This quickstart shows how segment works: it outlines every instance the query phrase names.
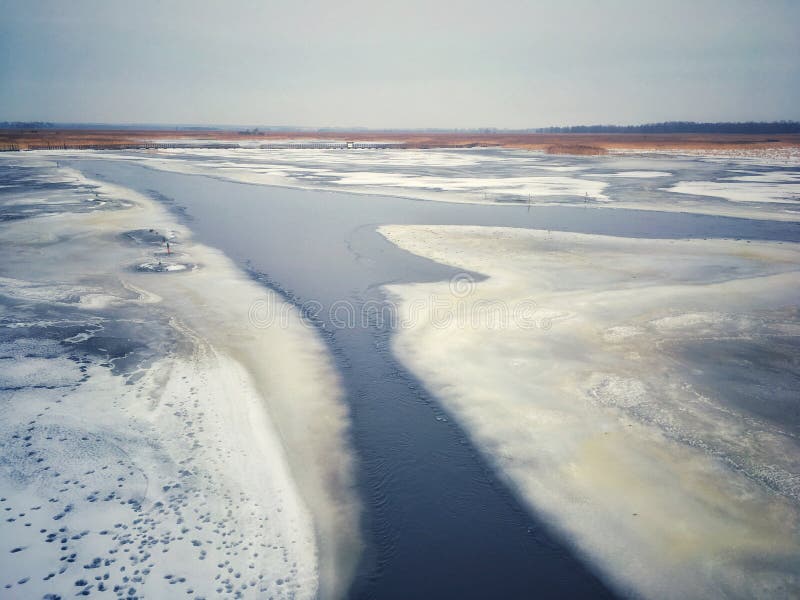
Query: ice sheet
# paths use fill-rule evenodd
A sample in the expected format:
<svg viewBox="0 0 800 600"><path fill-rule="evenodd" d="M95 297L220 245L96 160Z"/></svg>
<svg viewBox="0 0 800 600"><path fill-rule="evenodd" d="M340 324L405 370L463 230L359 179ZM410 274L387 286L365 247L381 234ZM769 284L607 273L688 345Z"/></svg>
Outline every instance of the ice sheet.
<svg viewBox="0 0 800 600"><path fill-rule="evenodd" d="M794 597L800 592L800 454L796 391L800 373L792 365L798 350L800 251L796 245L703 240L687 241L642 240L513 229L469 227L386 226L379 231L405 250L466 270L451 282L387 286L403 317L393 345L398 358L420 378L467 431L483 453L538 514L543 516L623 592L654 598ZM470 273L490 276L478 282Z"/></svg>
<svg viewBox="0 0 800 600"><path fill-rule="evenodd" d="M186 149L151 152L103 153L95 156L111 159L137 161L148 167L174 172L203 175L252 184L395 196L435 201L504 204L530 203L535 205L572 204L587 208L604 207L693 213L747 218L792 221L800 221L800 208L794 200L777 204L776 199L784 198L790 184L787 180L758 183L725 178L726 170L738 167L777 169L776 164L767 158L742 160L736 155L624 154L596 157L551 156L538 152L503 149L355 150L281 149L235 149ZM800 160L780 164L782 169L798 167ZM710 175L721 178L704 182L701 178ZM690 197L689 193L703 195L701 199ZM662 186L653 186L650 181L658 181ZM742 194L748 202L738 201Z"/></svg>

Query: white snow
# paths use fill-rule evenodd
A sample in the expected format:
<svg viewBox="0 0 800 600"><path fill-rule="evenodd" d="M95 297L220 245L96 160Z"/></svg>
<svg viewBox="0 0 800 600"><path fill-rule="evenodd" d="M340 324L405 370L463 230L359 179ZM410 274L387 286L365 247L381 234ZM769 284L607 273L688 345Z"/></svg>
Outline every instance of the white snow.
<svg viewBox="0 0 800 600"><path fill-rule="evenodd" d="M381 172L349 172L337 174L336 184L342 186L362 187L385 193L387 189L393 188L410 197L419 197L419 192L437 195L452 201L485 201L484 195L509 195L527 199L528 195L543 196L583 196L587 194L596 199L603 200L607 199L602 193L605 187L605 183L572 177L554 176L538 176L493 178L489 177L438 177Z"/></svg>
<svg viewBox="0 0 800 600"><path fill-rule="evenodd" d="M800 182L795 179L771 181L753 176L752 178L738 177L716 181L685 181L664 189L667 191L684 194L719 197L732 202L763 203L777 203L794 205L793 209L800 214Z"/></svg>

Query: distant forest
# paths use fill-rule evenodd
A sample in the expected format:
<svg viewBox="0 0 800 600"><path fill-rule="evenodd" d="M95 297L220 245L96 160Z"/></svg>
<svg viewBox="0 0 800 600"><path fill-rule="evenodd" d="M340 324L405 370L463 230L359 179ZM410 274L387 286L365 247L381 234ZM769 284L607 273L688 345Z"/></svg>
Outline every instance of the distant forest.
<svg viewBox="0 0 800 600"><path fill-rule="evenodd" d="M687 133L721 133L744 134L777 134L800 133L800 121L750 122L715 122L711 123L682 121L672 121L670 122L653 123L638 125L591 125L541 128L532 130L537 133Z"/></svg>

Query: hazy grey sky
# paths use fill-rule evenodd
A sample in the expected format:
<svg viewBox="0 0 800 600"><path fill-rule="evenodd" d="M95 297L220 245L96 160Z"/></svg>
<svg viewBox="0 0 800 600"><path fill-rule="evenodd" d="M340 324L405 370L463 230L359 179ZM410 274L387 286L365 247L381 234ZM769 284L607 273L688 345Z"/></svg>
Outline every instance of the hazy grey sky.
<svg viewBox="0 0 800 600"><path fill-rule="evenodd" d="M0 120L396 127L531 127L557 124L622 123L669 120L745 120L800 119L800 0L717 0L665 1L629 0L563 1L312 0L245 2L157 1L74 1L0 0Z"/></svg>

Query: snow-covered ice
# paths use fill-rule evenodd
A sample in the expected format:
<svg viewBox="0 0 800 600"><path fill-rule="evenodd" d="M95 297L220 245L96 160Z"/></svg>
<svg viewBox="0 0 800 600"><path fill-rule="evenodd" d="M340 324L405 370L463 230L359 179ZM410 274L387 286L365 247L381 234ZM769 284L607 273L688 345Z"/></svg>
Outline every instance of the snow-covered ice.
<svg viewBox="0 0 800 600"><path fill-rule="evenodd" d="M725 178L718 181L691 181L681 182L665 190L685 194L719 197L732 202L758 202L792 204L797 208L800 204L800 179L797 173L777 173Z"/></svg>
<svg viewBox="0 0 800 600"><path fill-rule="evenodd" d="M637 171L625 171L610 173L595 173L589 176L594 177L628 178L637 179L645 179L663 177L668 177L672 175L672 173L663 171L651 171L639 170Z"/></svg>
<svg viewBox="0 0 800 600"><path fill-rule="evenodd" d="M190 233L154 201L125 189L87 179L82 175L31 155L0 161L0 175L15 185L0 191L0 211L11 218L0 223L0 318L3 324L0 351L0 597L17 598L107 594L128 597L337 597L344 593L359 553L358 508L353 491L352 459L347 440L347 417L338 378L322 343L293 307L243 274L221 253L192 241ZM248 313L255 302L281 313L280 327L256 327ZM168 255L160 242L169 238L174 250ZM18 212L20 196L29 210L24 217ZM142 264L164 267L139 271Z"/></svg>
<svg viewBox="0 0 800 600"><path fill-rule="evenodd" d="M624 593L653 598L796 597L800 590L800 423L797 414L800 249L794 244L737 242L732 240L647 240L489 227L381 226L383 235L405 250L465 270L457 281L386 286L399 303L402 319L393 348L399 358L439 399L536 514L542 515ZM489 276L479 282L472 273Z"/></svg>

